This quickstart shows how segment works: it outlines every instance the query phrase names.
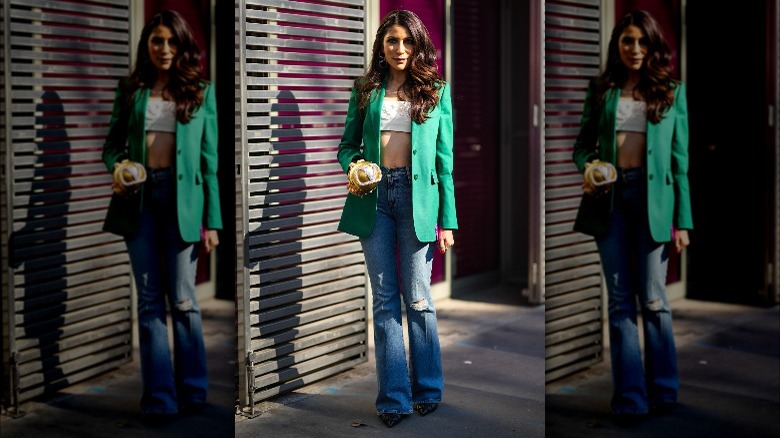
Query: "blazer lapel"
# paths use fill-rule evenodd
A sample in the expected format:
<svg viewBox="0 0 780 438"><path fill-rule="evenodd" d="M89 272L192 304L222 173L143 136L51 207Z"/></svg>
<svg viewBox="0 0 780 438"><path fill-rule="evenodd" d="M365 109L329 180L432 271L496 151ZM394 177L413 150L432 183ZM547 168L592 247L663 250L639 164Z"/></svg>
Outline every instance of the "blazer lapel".
<svg viewBox="0 0 780 438"><path fill-rule="evenodd" d="M376 90L372 92L372 96L369 103L369 114L371 125L375 132L373 134L373 144L366 144L363 146L370 149L363 152L368 160L378 163L381 162L380 151L380 124L382 105L385 96L386 82L383 82L381 86Z"/></svg>
<svg viewBox="0 0 780 438"><path fill-rule="evenodd" d="M607 131L610 136L608 139L609 147L603 148L602 155L606 161L616 164L617 153L616 152L616 116L620 93L620 89L612 88L607 93L607 97L605 103L605 110L604 114L606 125L611 128Z"/></svg>
<svg viewBox="0 0 780 438"><path fill-rule="evenodd" d="M138 145L138 150L133 154L132 150L131 155L141 156L139 161L145 165L146 161L145 133L146 131L145 127L146 111L150 89L148 88L142 88L139 91L135 100L134 109L130 117L129 125L137 127L136 129L131 129L129 136L136 137L129 142L131 147L135 144Z"/></svg>

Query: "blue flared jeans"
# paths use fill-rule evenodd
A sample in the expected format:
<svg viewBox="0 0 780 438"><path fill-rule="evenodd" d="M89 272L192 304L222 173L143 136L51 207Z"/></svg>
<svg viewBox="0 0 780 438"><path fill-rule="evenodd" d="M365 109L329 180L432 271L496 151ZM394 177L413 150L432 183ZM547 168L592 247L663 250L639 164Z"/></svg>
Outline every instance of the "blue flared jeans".
<svg viewBox="0 0 780 438"><path fill-rule="evenodd" d="M418 241L415 231L412 210L412 194L411 171L409 167L383 169L383 178L379 185L375 227L371 235L360 239L372 288L374 337L378 387L376 406L378 413L412 413L414 403L438 403L442 398L443 378L435 308L430 293L430 286L434 243ZM409 342L409 360L408 367L402 325L402 298L406 312Z"/></svg>
<svg viewBox="0 0 780 438"><path fill-rule="evenodd" d="M197 263L197 252L194 244L184 242L180 235L177 219L174 172L169 168L156 170L149 169L144 189L142 210L138 230L134 235L125 237L137 290L137 308L143 391L141 409L143 413L166 414L176 413L180 405L195 405L205 403L208 385L204 344L202 330L201 312L195 296L195 279ZM166 299L170 309L173 326L173 361L170 352L167 325Z"/></svg>
<svg viewBox="0 0 780 438"><path fill-rule="evenodd" d="M668 245L654 241L649 230L647 203L647 192L644 172L641 168L619 169L619 178L615 185L614 202L607 234L596 240L601 259L608 292L609 334L613 383L612 410L616 413L647 413L649 403L673 403L677 400L678 382L675 347L672 328L672 317L665 290L668 255ZM644 339L644 368L642 361L637 322L637 299L641 310Z"/></svg>

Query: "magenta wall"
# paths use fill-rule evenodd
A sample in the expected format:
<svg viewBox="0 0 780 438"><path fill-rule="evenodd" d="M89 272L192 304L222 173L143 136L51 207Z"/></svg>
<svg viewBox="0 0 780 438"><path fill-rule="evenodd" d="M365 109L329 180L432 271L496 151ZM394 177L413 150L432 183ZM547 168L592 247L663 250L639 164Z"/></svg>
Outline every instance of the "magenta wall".
<svg viewBox="0 0 780 438"><path fill-rule="evenodd" d="M681 23L680 0L623 0L615 3L615 22L619 21L625 14L635 10L645 10L653 16L659 24L672 54L672 66L675 76L680 77L680 59ZM679 255L673 249L669 251L669 258L667 274L667 283L673 283L680 280L681 260Z"/></svg>
<svg viewBox="0 0 780 438"><path fill-rule="evenodd" d="M404 9L409 10L418 15L428 30L433 43L437 50L437 62L440 74L445 76L444 61L446 54L444 53L445 43L445 13L443 0L380 0L380 20L389 12L396 9Z"/></svg>
<svg viewBox="0 0 780 438"><path fill-rule="evenodd" d="M650 13L658 22L669 46L672 53L672 65L676 75L680 75L680 62L679 58L680 48L681 17L680 10L680 0L622 0L615 3L615 22L619 21L625 14L635 10L644 10Z"/></svg>
<svg viewBox="0 0 780 438"><path fill-rule="evenodd" d="M209 33L210 27L209 4L208 0L145 0L144 7L144 24L157 13L164 10L173 10L182 15L192 29L193 35L201 51L201 65L204 78L209 78L209 59L210 37ZM198 245L199 256L196 283L199 284L208 281L210 276L209 265L211 256L206 252L202 245Z"/></svg>
<svg viewBox="0 0 780 438"><path fill-rule="evenodd" d="M210 25L209 4L209 0L145 0L144 5L144 25L155 14L164 10L173 10L181 14L188 23L192 29L194 37L198 44L201 52L201 61L204 77L208 78L209 74L209 57Z"/></svg>
<svg viewBox="0 0 780 438"><path fill-rule="evenodd" d="M404 9L409 10L418 15L426 27L433 43L437 51L437 62L440 74L445 77L444 61L445 33L445 13L443 0L380 0L380 20L389 12L396 9ZM432 283L439 282L444 279L444 257L435 250L432 275Z"/></svg>

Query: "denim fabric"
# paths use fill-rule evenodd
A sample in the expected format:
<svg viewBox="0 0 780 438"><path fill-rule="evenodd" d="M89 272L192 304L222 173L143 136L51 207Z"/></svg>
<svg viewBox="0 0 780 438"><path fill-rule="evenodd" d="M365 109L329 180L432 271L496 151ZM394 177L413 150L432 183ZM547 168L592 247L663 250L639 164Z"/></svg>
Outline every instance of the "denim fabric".
<svg viewBox="0 0 780 438"><path fill-rule="evenodd" d="M434 244L420 242L416 237L412 214L411 171L409 167L383 169L383 178L378 187L378 200L375 228L370 236L361 240L373 294L373 319L378 388L376 406L379 413L411 413L415 402L439 402L442 396L443 378L435 309L430 293L430 284ZM402 325L401 296L406 310L410 352L410 367L407 364Z"/></svg>
<svg viewBox="0 0 780 438"><path fill-rule="evenodd" d="M615 185L614 203L607 234L597 242L608 291L609 333L613 382L612 410L616 413L647 413L649 403L672 403L676 401L679 386L676 361L676 353L672 329L672 317L665 290L668 253L667 245L655 242L649 231L645 176L642 167L619 171L619 178ZM644 372L638 333L636 299L641 309L644 337Z"/></svg>
<svg viewBox="0 0 780 438"><path fill-rule="evenodd" d="M184 242L180 236L177 220L174 172L169 168L156 170L149 169L143 193L144 198L139 227L136 234L125 239L128 248L137 290L137 306L143 389L141 408L144 413L172 414L178 412L178 406L205 403L208 387L204 343L202 333L201 313L195 295L195 279L197 263L197 252L194 244ZM166 297L171 311L173 326L174 347L173 364L169 345L166 312Z"/></svg>

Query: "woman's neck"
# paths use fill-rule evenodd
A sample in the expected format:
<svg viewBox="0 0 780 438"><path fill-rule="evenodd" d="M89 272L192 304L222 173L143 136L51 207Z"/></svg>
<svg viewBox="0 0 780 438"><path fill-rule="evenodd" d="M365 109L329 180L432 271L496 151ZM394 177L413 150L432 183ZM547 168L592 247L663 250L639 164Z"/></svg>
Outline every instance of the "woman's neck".
<svg viewBox="0 0 780 438"><path fill-rule="evenodd" d="M408 72L399 72L391 71L388 80L388 85L387 83L388 88L396 89L400 87L406 80L408 76Z"/></svg>
<svg viewBox="0 0 780 438"><path fill-rule="evenodd" d="M623 86L623 90L629 91L633 91L638 85L640 81L640 73L632 71L628 73L627 79Z"/></svg>
<svg viewBox="0 0 780 438"><path fill-rule="evenodd" d="M159 91L160 91L166 87L169 81L169 76L167 72L158 72L157 78L155 80L153 84L152 89Z"/></svg>

